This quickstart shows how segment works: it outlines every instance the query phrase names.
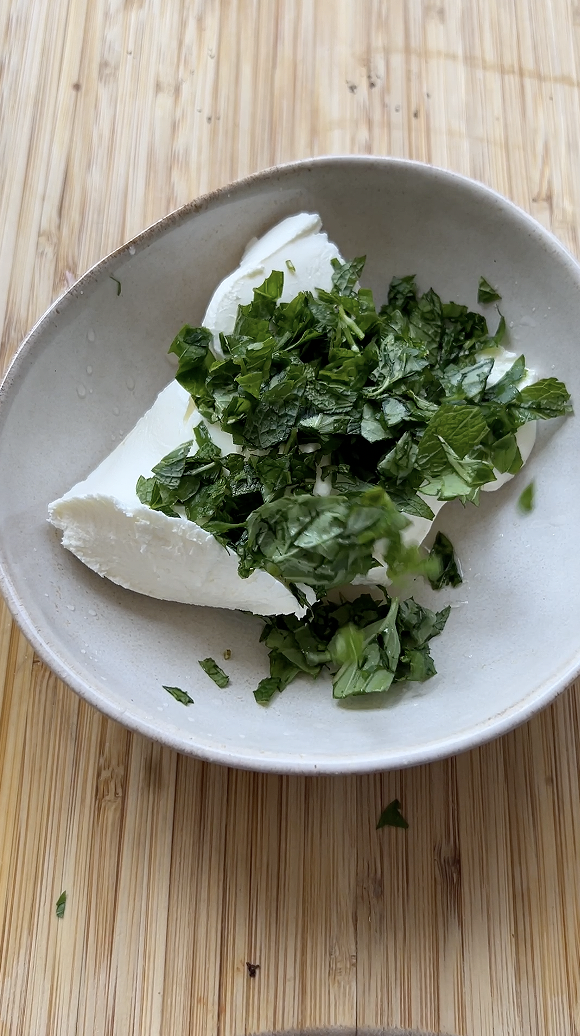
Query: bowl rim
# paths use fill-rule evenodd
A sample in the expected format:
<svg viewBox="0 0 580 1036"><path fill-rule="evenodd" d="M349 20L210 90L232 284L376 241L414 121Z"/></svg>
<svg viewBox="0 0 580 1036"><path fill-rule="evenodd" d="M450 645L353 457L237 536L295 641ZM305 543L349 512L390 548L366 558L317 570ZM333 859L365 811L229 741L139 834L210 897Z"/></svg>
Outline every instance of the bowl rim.
<svg viewBox="0 0 580 1036"><path fill-rule="evenodd" d="M483 745L523 724L546 706L580 674L580 644L570 659L542 686L491 718L452 736L425 743L414 749L384 754L359 755L349 759L331 756L316 761L290 754L285 758L274 758L255 752L246 755L232 749L196 745L113 703L77 674L57 655L33 621L10 576L0 543L0 591L16 623L37 654L53 673L84 700L110 719L116 720L128 729L172 749L206 762L259 772L295 775L337 775L369 773L410 767L437 761ZM219 205L226 198L262 182L319 167L346 164L391 167L408 169L441 179L492 200L523 224L580 280L580 264L558 238L521 207L481 181L442 167L411 159L377 155L330 154L307 158L271 166L206 193L172 211L96 262L72 285L59 295L34 324L18 347L0 382L0 411L8 401L10 391L53 315L60 315L83 291L83 287L113 266L119 258L130 255L197 214Z"/></svg>

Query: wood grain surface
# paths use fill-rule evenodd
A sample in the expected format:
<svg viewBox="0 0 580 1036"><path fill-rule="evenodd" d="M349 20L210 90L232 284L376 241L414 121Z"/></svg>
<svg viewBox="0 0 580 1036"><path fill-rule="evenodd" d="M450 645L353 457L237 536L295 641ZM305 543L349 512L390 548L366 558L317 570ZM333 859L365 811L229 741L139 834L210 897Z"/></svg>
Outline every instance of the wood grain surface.
<svg viewBox="0 0 580 1036"><path fill-rule="evenodd" d="M84 704L40 663L2 608L0 621L0 1032L4 1036L170 1036L182 1034L231 1036L312 1025L408 1026L468 1036L579 1036L580 913L579 686L574 686L531 723L478 751L411 771L361 777L311 779L257 775L202 764L131 735ZM9 0L0 0L0 135L0 371L5 369L22 336L59 292L96 260L156 219L200 193L279 161L326 153L371 153L413 157L475 176L515 200L580 254L580 3L565 0ZM381 808L396 795L410 822L409 832L374 827ZM64 919L55 918L55 901L63 889L68 895ZM245 962L260 965L253 979Z"/></svg>

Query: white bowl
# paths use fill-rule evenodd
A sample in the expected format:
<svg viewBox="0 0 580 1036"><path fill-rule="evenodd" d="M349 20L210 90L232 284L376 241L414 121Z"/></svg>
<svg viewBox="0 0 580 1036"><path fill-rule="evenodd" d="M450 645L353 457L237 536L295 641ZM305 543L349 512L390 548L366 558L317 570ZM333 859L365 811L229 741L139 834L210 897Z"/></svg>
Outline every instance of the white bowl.
<svg viewBox="0 0 580 1036"><path fill-rule="evenodd" d="M425 762L478 745L529 717L569 683L580 670L580 554L577 537L580 478L580 447L575 419L544 424L525 471L499 492L485 495L479 508L447 505L438 523L450 536L462 560L465 580L455 591L421 592L423 603L458 604L432 650L440 674L423 685L403 684L393 694L339 704L332 699L329 680L294 682L266 708L256 705L251 691L267 672L267 652L258 642L261 621L245 614L161 602L126 591L93 574L63 548L46 520L47 504L89 473L131 427L173 375L166 349L182 324L199 322L214 287L238 262L248 240L298 210L320 212L325 229L346 257L368 254L364 281L382 302L391 276L416 272L420 288L475 307L480 274L499 287L513 345L542 376L559 375L579 400L578 332L580 325L580 268L560 244L526 214L482 185L429 166L386 158L346 157L314 160L266 171L208 196L172 214L96 266L50 308L24 341L0 391L0 582L10 608L40 657L84 699L130 728L184 752L224 764L277 772L334 773L374 771ZM231 686L221 691L202 672L196 661L210 654L218 660L229 647ZM517 512L516 499L531 477L536 481L536 510L527 517ZM186 708L165 693L163 683L187 689L196 703Z"/></svg>

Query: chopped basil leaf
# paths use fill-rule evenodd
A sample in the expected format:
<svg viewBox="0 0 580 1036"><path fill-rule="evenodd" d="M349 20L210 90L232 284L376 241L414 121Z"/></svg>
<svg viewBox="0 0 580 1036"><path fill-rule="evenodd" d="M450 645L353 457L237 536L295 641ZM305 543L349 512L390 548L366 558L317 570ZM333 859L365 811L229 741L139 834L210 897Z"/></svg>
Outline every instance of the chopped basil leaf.
<svg viewBox="0 0 580 1036"><path fill-rule="evenodd" d="M441 532L438 532L432 548L430 552L430 557L437 559L440 567L439 573L436 577L432 577L428 580L434 590L438 590L445 586L449 586L456 587L462 583L462 577L452 544L446 535Z"/></svg>
<svg viewBox="0 0 580 1036"><path fill-rule="evenodd" d="M56 902L56 918L62 919L64 916L67 898L67 892L63 891L58 898Z"/></svg>
<svg viewBox="0 0 580 1036"><path fill-rule="evenodd" d="M377 830L385 826L398 827L396 828L408 829L409 825L405 818L401 815L401 804L399 800L393 799L382 812L376 826Z"/></svg>
<svg viewBox="0 0 580 1036"><path fill-rule="evenodd" d="M527 514L533 510L535 505L535 482L532 480L521 493L518 500L518 508L522 513Z"/></svg>
<svg viewBox="0 0 580 1036"><path fill-rule="evenodd" d="M211 657L199 661L199 664L206 673L220 688L224 688L229 685L230 679L228 675L223 671Z"/></svg>
<svg viewBox="0 0 580 1036"><path fill-rule="evenodd" d="M190 697L188 693L177 687L162 685L165 690L177 701L185 705L194 704L194 700Z"/></svg>
<svg viewBox="0 0 580 1036"><path fill-rule="evenodd" d="M483 304L487 304L496 301L501 300L501 296L483 276L481 276L479 281L478 290L478 303Z"/></svg>

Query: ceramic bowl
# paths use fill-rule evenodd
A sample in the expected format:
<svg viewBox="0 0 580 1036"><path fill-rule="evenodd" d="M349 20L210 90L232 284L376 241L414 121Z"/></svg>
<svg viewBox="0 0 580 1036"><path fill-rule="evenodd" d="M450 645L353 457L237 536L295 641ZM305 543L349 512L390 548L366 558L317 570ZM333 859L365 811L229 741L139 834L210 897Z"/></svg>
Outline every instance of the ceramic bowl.
<svg viewBox="0 0 580 1036"><path fill-rule="evenodd" d="M512 346L543 376L559 375L579 400L580 269L560 244L521 210L482 185L430 166L383 158L336 156L275 168L211 194L170 215L93 268L49 309L23 343L0 391L0 565L1 588L19 624L43 660L85 700L128 727L176 749L216 762L253 769L310 774L375 771L425 762L473 747L510 729L550 701L580 670L580 554L577 537L580 478L580 446L575 418L543 424L532 457L522 474L497 493L485 494L479 508L446 505L437 523L452 538L463 564L464 583L454 591L422 592L423 603L454 604L444 635L432 643L438 675L423 685L401 685L395 693L340 704L332 700L329 680L295 682L265 708L255 704L251 691L267 672L267 651L258 643L261 621L246 614L161 602L122 589L94 574L61 547L57 533L47 522L47 504L87 475L125 434L173 376L166 349L182 323L199 323L213 289L238 263L248 240L298 210L320 212L324 227L346 257L367 254L364 282L382 302L391 276L416 273L421 290L431 286L444 297L475 306L480 274L499 287ZM221 691L202 672L196 661L210 654L218 660L229 649L231 686ZM517 497L532 477L536 485L536 508L526 517L517 510ZM163 691L163 683L187 688L196 703L186 708Z"/></svg>

